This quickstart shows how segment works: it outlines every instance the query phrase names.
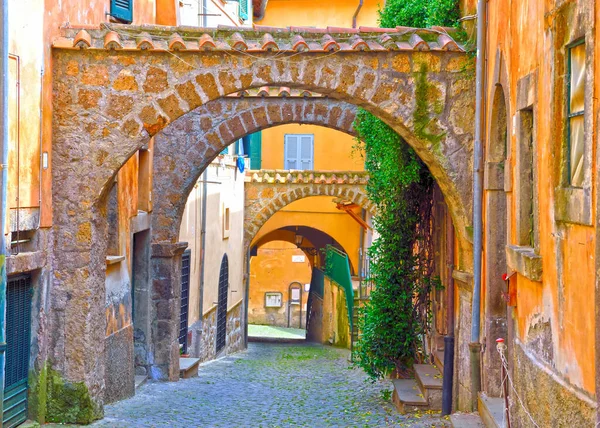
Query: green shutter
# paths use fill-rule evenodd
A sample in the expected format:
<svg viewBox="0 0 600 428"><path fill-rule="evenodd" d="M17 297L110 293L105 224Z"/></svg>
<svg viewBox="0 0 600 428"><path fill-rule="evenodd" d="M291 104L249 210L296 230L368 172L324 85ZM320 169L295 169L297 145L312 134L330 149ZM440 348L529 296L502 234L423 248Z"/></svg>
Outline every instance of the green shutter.
<svg viewBox="0 0 600 428"><path fill-rule="evenodd" d="M249 11L250 7L249 6L250 0L237 0L239 4L239 16L242 20L246 21L249 17Z"/></svg>
<svg viewBox="0 0 600 428"><path fill-rule="evenodd" d="M255 170L261 170L262 142L262 132L258 132L251 135L250 150L250 154L249 152L251 162L250 169Z"/></svg>
<svg viewBox="0 0 600 428"><path fill-rule="evenodd" d="M110 4L111 6L111 16L128 23L132 23L133 11L133 0L111 0Z"/></svg>

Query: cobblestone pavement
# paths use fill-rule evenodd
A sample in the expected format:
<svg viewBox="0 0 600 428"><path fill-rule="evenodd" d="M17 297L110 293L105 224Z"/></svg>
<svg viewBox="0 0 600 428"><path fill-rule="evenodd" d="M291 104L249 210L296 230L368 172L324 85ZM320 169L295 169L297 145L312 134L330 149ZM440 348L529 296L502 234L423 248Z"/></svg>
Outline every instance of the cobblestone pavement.
<svg viewBox="0 0 600 428"><path fill-rule="evenodd" d="M363 372L349 367L347 351L313 344L276 344L250 343L248 350L201 366L198 377L171 383L151 383L140 386L135 397L105 407L105 419L94 424L99 427L316 427L444 427L447 423L438 415L424 414L405 416L398 414L390 401L382 398L392 389L389 381L374 383L368 382Z"/></svg>

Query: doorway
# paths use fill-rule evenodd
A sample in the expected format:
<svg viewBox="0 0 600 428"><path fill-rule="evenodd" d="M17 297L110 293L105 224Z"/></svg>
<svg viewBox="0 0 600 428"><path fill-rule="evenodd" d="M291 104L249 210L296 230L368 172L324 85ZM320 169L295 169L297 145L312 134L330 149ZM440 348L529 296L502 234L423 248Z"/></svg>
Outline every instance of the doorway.
<svg viewBox="0 0 600 428"><path fill-rule="evenodd" d="M149 266L150 262L150 230L145 230L133 234L132 257L132 288L131 292L132 304L132 318L133 328L135 376L146 376L148 367L148 339L150 332L149 300L150 274Z"/></svg>
<svg viewBox="0 0 600 428"><path fill-rule="evenodd" d="M227 314L229 279L228 258L226 254L223 257L220 268L219 279L218 297L217 316L217 326L216 349L217 355L226 345Z"/></svg>
<svg viewBox="0 0 600 428"><path fill-rule="evenodd" d="M21 275L8 279L6 297L6 352L4 397L2 427L14 427L22 423L27 419L28 405L28 381L30 350L32 290L30 275Z"/></svg>

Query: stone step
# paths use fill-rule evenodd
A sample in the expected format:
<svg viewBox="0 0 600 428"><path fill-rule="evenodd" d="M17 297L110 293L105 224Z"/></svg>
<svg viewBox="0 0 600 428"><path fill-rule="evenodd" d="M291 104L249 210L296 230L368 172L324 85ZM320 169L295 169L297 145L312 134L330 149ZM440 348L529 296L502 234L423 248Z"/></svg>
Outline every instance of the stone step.
<svg viewBox="0 0 600 428"><path fill-rule="evenodd" d="M507 425L504 422L504 399L499 397L490 397L481 391L478 396L478 407L479 413L485 427L488 428L503 428Z"/></svg>
<svg viewBox="0 0 600 428"><path fill-rule="evenodd" d="M394 388L392 399L394 404L400 413L404 414L421 410L425 410L429 409L427 401L420 390L415 379L393 379L392 381Z"/></svg>
<svg viewBox="0 0 600 428"><path fill-rule="evenodd" d="M134 379L135 387L136 390L145 383L147 379L147 375L135 375Z"/></svg>
<svg viewBox="0 0 600 428"><path fill-rule="evenodd" d="M201 359L195 358L186 358L182 357L179 359L180 367L180 378L187 378L196 377L198 374L198 367Z"/></svg>
<svg viewBox="0 0 600 428"><path fill-rule="evenodd" d="M431 410L441 410L442 402L442 386L443 382L442 375L436 366L429 364L416 364L413 366L415 373L415 377L418 385Z"/></svg>
<svg viewBox="0 0 600 428"><path fill-rule="evenodd" d="M478 413L456 413L449 416L452 428L486 428L482 421Z"/></svg>

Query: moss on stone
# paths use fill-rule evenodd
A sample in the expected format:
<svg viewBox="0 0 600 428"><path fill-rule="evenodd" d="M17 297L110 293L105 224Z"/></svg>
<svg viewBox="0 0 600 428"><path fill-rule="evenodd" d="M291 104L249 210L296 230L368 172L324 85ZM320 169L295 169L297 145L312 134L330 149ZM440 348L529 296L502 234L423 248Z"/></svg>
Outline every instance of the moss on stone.
<svg viewBox="0 0 600 428"><path fill-rule="evenodd" d="M439 127L436 119L430 117L430 110L432 110L430 98L432 92L439 92L434 86L428 82L428 68L426 63L421 63L419 67L419 71L415 73L415 108L413 116L414 124L414 131L417 136L431 142L435 152L439 152L440 148L440 141L445 137L445 132L439 132ZM440 99L436 99L433 103L433 112L439 114L443 109Z"/></svg>
<svg viewBox="0 0 600 428"><path fill-rule="evenodd" d="M348 334L350 331L348 313L347 305L346 301L345 292L339 289L337 295L336 303L337 313L337 330L336 334L337 342L335 345L345 348L349 348Z"/></svg>
<svg viewBox="0 0 600 428"><path fill-rule="evenodd" d="M44 424L46 420L47 396L47 368L45 364L39 372L35 370L30 370L28 378L30 392L28 398L29 418L34 420L42 424Z"/></svg>
<svg viewBox="0 0 600 428"><path fill-rule="evenodd" d="M77 382L73 383L65 381L58 372L48 367L47 373L46 418L46 422L88 424L95 420L103 417L102 409L92 400L87 387L84 382Z"/></svg>

